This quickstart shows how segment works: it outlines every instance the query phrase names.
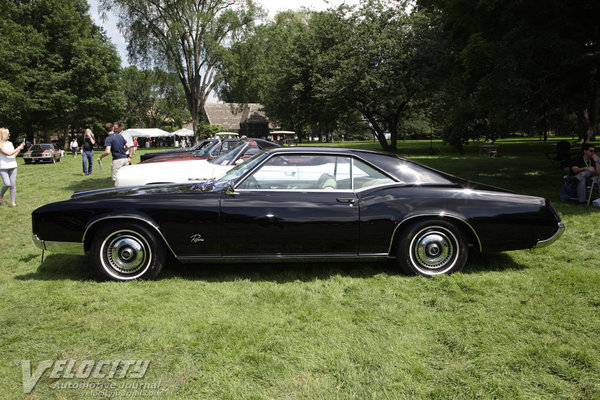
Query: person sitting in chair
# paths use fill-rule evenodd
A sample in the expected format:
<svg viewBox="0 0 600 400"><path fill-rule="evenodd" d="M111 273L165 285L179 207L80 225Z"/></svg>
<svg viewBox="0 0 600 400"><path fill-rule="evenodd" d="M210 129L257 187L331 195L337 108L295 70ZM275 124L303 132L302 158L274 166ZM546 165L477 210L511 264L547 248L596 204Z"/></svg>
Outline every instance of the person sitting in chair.
<svg viewBox="0 0 600 400"><path fill-rule="evenodd" d="M568 177L566 185L570 183L576 185L575 192L577 200L580 204L586 203L586 188L587 180L595 176L600 176L600 162L599 157L595 152L595 146L590 143L584 143L582 146L582 156L572 160L570 164L571 176ZM565 200L566 194L562 193L567 191L561 190L561 200Z"/></svg>

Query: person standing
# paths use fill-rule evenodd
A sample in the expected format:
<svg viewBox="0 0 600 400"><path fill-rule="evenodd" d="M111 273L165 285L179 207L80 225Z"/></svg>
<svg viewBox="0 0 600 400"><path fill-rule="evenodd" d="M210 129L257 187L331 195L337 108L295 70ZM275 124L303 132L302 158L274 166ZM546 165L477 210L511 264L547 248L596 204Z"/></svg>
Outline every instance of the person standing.
<svg viewBox="0 0 600 400"><path fill-rule="evenodd" d="M12 143L8 140L10 136L9 130L6 128L0 128L0 175L3 181L3 185L0 192L0 205L5 205L4 196L5 192L10 188L11 206L16 208L16 188L17 168L16 155L25 147L25 140L15 149Z"/></svg>
<svg viewBox="0 0 600 400"><path fill-rule="evenodd" d="M82 156L83 176L91 175L92 171L93 163L93 147L95 143L95 139L93 134L90 129L86 129L84 135L83 143L82 148Z"/></svg>
<svg viewBox="0 0 600 400"><path fill-rule="evenodd" d="M77 154L78 148L78 143L75 137L74 137L70 144L70 148L73 154L74 159L75 158Z"/></svg>
<svg viewBox="0 0 600 400"><path fill-rule="evenodd" d="M114 122L113 127L114 133L118 134L124 138L128 147L127 156L128 160L128 164L131 164L133 154L133 150L134 144L133 139L130 133L126 133L122 131L122 123L118 122Z"/></svg>
<svg viewBox="0 0 600 400"><path fill-rule="evenodd" d="M128 157L129 147L125 139L118 133L111 130L106 138L104 142L105 149L98 159L99 164L102 159L109 154L112 154L111 174L114 186L118 186L116 181L118 170L129 163Z"/></svg>

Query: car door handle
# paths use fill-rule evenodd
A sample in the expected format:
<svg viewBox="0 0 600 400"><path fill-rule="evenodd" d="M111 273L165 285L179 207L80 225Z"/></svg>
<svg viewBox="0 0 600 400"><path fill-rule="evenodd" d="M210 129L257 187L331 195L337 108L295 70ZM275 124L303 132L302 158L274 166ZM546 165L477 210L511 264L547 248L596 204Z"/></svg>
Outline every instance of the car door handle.
<svg viewBox="0 0 600 400"><path fill-rule="evenodd" d="M356 200L355 198L337 198L337 202L342 203L347 203L354 204Z"/></svg>

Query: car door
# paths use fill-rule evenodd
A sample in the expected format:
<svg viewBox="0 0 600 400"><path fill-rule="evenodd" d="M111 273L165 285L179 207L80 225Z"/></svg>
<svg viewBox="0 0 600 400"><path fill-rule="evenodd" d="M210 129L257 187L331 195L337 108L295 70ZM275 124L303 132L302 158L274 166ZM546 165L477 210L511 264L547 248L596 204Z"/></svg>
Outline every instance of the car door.
<svg viewBox="0 0 600 400"><path fill-rule="evenodd" d="M359 223L358 200L350 185L350 157L322 155L280 155L272 157L236 186L234 190L223 194L221 200L221 239L223 256L257 256L278 257L291 256L355 256L358 250L358 231Z"/></svg>

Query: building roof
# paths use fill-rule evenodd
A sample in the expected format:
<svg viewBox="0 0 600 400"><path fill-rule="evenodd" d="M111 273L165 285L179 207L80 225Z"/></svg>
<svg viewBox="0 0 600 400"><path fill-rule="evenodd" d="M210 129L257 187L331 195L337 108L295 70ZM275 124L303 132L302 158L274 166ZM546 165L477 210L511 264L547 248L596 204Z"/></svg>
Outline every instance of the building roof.
<svg viewBox="0 0 600 400"><path fill-rule="evenodd" d="M269 121L262 109L262 105L257 103L249 103L244 105L237 103L212 103L206 102L204 108L209 124L221 126L228 130L240 130L240 123L263 123L268 122L270 130L277 128L273 123Z"/></svg>

